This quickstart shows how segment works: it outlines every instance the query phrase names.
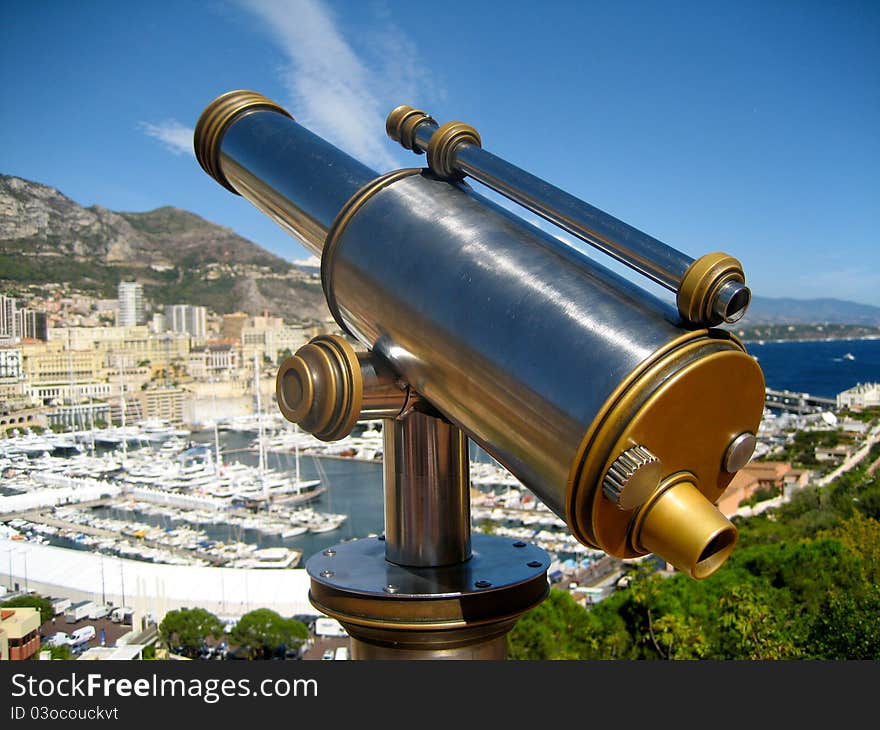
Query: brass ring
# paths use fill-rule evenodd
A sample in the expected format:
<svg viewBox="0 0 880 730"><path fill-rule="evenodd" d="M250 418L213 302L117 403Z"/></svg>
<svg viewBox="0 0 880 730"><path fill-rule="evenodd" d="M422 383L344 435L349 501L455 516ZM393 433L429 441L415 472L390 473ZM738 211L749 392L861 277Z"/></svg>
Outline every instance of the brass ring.
<svg viewBox="0 0 880 730"><path fill-rule="evenodd" d="M725 320L713 311L713 304L719 292L724 285L733 280L745 284L745 276L741 263L736 259L722 252L714 252L702 256L694 261L686 271L678 290L676 301L679 312L684 319L697 326L717 326Z"/></svg>
<svg viewBox="0 0 880 730"><path fill-rule="evenodd" d="M410 150L417 154L424 152L415 144L415 129L424 122L429 122L436 125L436 121L422 110L415 109L407 105L401 105L392 110L386 119L386 132L391 139L400 143L405 149Z"/></svg>
<svg viewBox="0 0 880 730"><path fill-rule="evenodd" d="M460 144L471 144L481 148L481 137L475 128L465 123L452 121L441 126L432 136L429 143L427 153L428 164L431 169L438 177L446 179L457 179L463 177L462 173L453 166L455 152Z"/></svg>
<svg viewBox="0 0 880 730"><path fill-rule="evenodd" d="M368 183L358 191L347 201L339 212L331 225L326 237L321 258L321 277L322 287L328 307L334 319L343 331L351 334L344 322L335 299L332 283L332 266L342 233L354 215L372 196L391 184L406 177L423 173L423 168L405 168L387 173Z"/></svg>
<svg viewBox="0 0 880 730"><path fill-rule="evenodd" d="M291 114L282 107L259 93L247 90L234 90L223 94L210 103L201 114L195 128L193 144L196 158L203 169L219 183L235 194L239 194L231 185L223 174L220 164L220 143L225 132L233 120L243 112L259 109L276 111L295 121Z"/></svg>

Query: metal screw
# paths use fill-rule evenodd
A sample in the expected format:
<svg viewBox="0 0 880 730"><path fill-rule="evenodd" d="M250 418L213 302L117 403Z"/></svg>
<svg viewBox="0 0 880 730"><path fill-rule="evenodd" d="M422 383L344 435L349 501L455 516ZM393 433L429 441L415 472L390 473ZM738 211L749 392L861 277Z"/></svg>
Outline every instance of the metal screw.
<svg viewBox="0 0 880 730"><path fill-rule="evenodd" d="M513 543L513 547L517 548L521 548L526 547L526 543L522 541L518 541Z"/></svg>
<svg viewBox="0 0 880 730"><path fill-rule="evenodd" d="M749 432L743 432L736 437L729 445L725 454L723 461L724 470L728 473L735 473L744 467L750 460L754 452L757 442L755 435Z"/></svg>
<svg viewBox="0 0 880 730"><path fill-rule="evenodd" d="M323 551L323 555L328 556L326 557L331 557L336 555L336 551L331 548L329 548Z"/></svg>
<svg viewBox="0 0 880 730"><path fill-rule="evenodd" d="M387 584L383 589L386 593L393 594L397 593L399 591L399 587L395 585L391 584Z"/></svg>
<svg viewBox="0 0 880 730"><path fill-rule="evenodd" d="M381 535L376 538L380 541L385 541L386 538L385 535Z"/></svg>
<svg viewBox="0 0 880 730"><path fill-rule="evenodd" d="M478 588L487 588L492 586L491 582L484 580L477 580L474 585Z"/></svg>
<svg viewBox="0 0 880 730"><path fill-rule="evenodd" d="M537 568L542 567L542 563L538 561L531 561L527 563L527 566L533 568Z"/></svg>
<svg viewBox="0 0 880 730"><path fill-rule="evenodd" d="M320 577L326 578L330 578L334 576L335 575L334 571L329 570L325 570L320 573Z"/></svg>

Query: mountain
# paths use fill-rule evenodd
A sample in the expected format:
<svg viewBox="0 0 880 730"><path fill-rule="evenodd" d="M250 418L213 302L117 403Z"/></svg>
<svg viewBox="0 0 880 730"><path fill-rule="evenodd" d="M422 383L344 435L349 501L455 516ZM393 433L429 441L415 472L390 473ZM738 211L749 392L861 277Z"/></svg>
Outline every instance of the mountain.
<svg viewBox="0 0 880 730"><path fill-rule="evenodd" d="M880 327L880 307L831 298L825 298L804 300L785 298L771 298L754 296L746 314L738 325L785 324L826 324L859 325L869 327Z"/></svg>
<svg viewBox="0 0 880 730"><path fill-rule="evenodd" d="M136 279L144 284L146 298L156 304L192 303L205 305L221 314L239 310L258 315L267 310L291 322L311 322L327 320L329 313L317 278L226 228L212 223L190 212L170 206L143 213L115 212L99 206L83 207L50 186L12 176L0 175L0 278L22 284L67 283L74 288L106 298L116 298L116 286L121 279Z"/></svg>
<svg viewBox="0 0 880 730"><path fill-rule="evenodd" d="M125 277L143 282L147 299L156 304L199 303L221 314L239 310L258 315L267 310L291 322L325 322L330 316L321 290L316 258L290 263L231 231L178 208L166 207L143 213L115 212L99 206L83 207L50 186L0 173L0 279L21 284L67 283L74 288L106 298L116 298L116 284ZM849 325L867 328L880 327L880 307L833 299L798 300L755 296L745 317L733 327L746 329L770 325Z"/></svg>

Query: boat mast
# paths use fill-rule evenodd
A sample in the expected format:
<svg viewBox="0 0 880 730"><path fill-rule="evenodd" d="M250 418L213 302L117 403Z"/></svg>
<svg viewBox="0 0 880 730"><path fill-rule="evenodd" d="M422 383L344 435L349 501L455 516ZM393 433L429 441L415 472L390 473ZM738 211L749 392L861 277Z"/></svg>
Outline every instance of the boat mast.
<svg viewBox="0 0 880 730"><path fill-rule="evenodd" d="M296 493L300 495L301 489L300 456L299 439L299 429L298 424L294 424L295 438L294 444L295 452L295 475L296 479L295 483L296 489Z"/></svg>
<svg viewBox="0 0 880 730"><path fill-rule="evenodd" d="M262 414L259 381L258 352L255 348L254 353L254 386L256 398L256 403L258 426L258 443L259 465L259 477L268 509L268 495L265 480L265 465L264 444Z"/></svg>
<svg viewBox="0 0 880 730"><path fill-rule="evenodd" d="M126 419L126 405L124 397L123 359L120 354L117 361L119 369L120 387L121 426L122 433L123 462L127 455Z"/></svg>
<svg viewBox="0 0 880 730"><path fill-rule="evenodd" d="M214 386L214 381L212 381L212 393L214 430L215 452L215 459L216 463L215 468L215 474L219 475L222 464L222 460L219 443L218 416L216 402L216 390Z"/></svg>

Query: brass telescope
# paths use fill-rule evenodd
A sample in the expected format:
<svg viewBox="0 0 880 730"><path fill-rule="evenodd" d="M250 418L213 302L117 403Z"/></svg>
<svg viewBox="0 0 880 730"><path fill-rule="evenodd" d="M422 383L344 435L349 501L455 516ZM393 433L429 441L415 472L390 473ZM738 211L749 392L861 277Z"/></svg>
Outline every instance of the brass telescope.
<svg viewBox="0 0 880 730"><path fill-rule="evenodd" d="M347 337L325 335L314 339L281 365L276 379L278 405L284 416L325 441L346 437L360 418L384 420L385 536L339 544L308 560L312 603L347 626L355 658L502 658L506 633L520 616L547 596L549 555L528 543L470 532L468 438L494 457L564 521L579 542L623 559L654 553L695 579L705 579L721 566L736 545L736 529L713 504L753 453L765 396L763 373L739 340L715 325L741 317L750 296L739 261L720 252L693 259L484 151L475 129L457 121L439 125L421 111L399 106L388 116L387 133L410 150L427 153L428 166L378 174L304 128L285 109L253 91L232 91L213 100L198 120L194 143L199 164L224 187L246 198L320 257L323 288L330 311ZM463 179L472 176L675 291L675 308L482 196Z"/></svg>

